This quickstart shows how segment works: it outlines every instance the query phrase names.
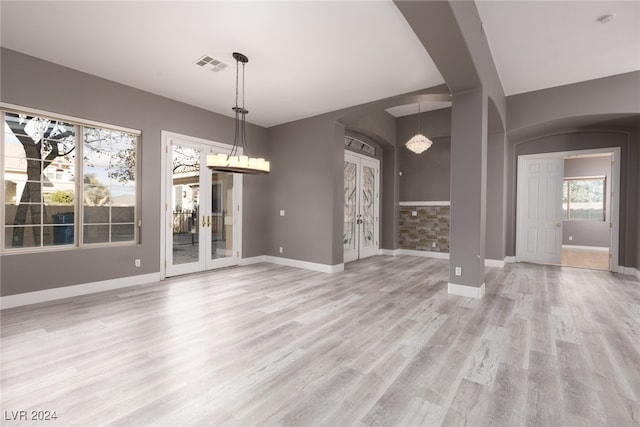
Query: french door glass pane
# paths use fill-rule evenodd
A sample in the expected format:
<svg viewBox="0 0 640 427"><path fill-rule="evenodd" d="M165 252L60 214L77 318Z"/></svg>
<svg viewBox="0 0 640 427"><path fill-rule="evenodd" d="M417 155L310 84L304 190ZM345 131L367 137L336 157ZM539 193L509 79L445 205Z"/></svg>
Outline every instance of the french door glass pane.
<svg viewBox="0 0 640 427"><path fill-rule="evenodd" d="M224 172L212 172L211 205L211 259L215 259L229 257L233 256L233 208L234 204L233 197L233 174Z"/></svg>
<svg viewBox="0 0 640 427"><path fill-rule="evenodd" d="M172 151L172 199L173 265L199 262L199 198L200 176L200 151L189 147L173 146Z"/></svg>
<svg viewBox="0 0 640 427"><path fill-rule="evenodd" d="M363 165L362 170L362 188L361 199L363 226L363 231L362 246L373 246L375 243L375 207L374 203L375 197L375 169Z"/></svg>
<svg viewBox="0 0 640 427"><path fill-rule="evenodd" d="M349 162L344 162L344 225L343 244L345 250L355 250L356 246L356 178L357 164Z"/></svg>

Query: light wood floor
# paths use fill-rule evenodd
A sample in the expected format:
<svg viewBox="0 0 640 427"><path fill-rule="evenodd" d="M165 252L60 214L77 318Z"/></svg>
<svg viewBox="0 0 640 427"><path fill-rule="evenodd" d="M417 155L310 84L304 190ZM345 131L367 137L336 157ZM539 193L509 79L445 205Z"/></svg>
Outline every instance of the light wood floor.
<svg viewBox="0 0 640 427"><path fill-rule="evenodd" d="M229 269L168 280L160 284L135 287L62 301L2 311L1 381L3 419L11 410L56 410L57 422L33 422L38 425L91 426L200 425L453 426L628 426L640 424L640 283L633 277L588 270L514 263L504 269L487 269L485 298L478 300L447 295L448 261L406 257L376 257L348 265L343 273L325 274L266 264ZM3 420L3 427L21 423Z"/></svg>
<svg viewBox="0 0 640 427"><path fill-rule="evenodd" d="M591 250L587 249L562 248L562 266L604 270L609 271L609 252Z"/></svg>

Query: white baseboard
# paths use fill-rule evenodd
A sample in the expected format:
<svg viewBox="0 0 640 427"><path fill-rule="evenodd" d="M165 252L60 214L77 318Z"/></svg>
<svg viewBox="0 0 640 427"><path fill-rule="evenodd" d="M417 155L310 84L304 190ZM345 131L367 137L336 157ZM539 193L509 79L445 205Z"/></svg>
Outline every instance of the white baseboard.
<svg viewBox="0 0 640 427"><path fill-rule="evenodd" d="M431 258L445 259L449 259L449 253L437 252L426 251L420 250L399 249L395 251L397 255L406 255Z"/></svg>
<svg viewBox="0 0 640 427"><path fill-rule="evenodd" d="M239 264L241 266L245 266L254 264L267 262L266 255L260 255L262 256L257 256L253 257L245 258L240 259Z"/></svg>
<svg viewBox="0 0 640 427"><path fill-rule="evenodd" d="M286 258L270 256L265 256L265 262L269 262L274 264L287 266L299 268L308 270L321 272L328 273L335 273L340 272L344 270L344 263L333 265L329 265L297 260Z"/></svg>
<svg viewBox="0 0 640 427"><path fill-rule="evenodd" d="M392 250L388 249L380 249L379 254L382 255L391 256L395 256L399 255L399 249Z"/></svg>
<svg viewBox="0 0 640 427"><path fill-rule="evenodd" d="M489 259L485 259L485 266L488 267L493 267L504 268L505 266L505 260L499 260Z"/></svg>
<svg viewBox="0 0 640 427"><path fill-rule="evenodd" d="M615 272L620 274L633 276L639 279L640 281L640 270L636 269L637 268L629 267L619 266L613 270Z"/></svg>
<svg viewBox="0 0 640 427"><path fill-rule="evenodd" d="M102 281L61 287L0 297L0 309L4 309L50 301L84 295L94 293L132 286L142 285L160 281L160 272Z"/></svg>
<svg viewBox="0 0 640 427"><path fill-rule="evenodd" d="M606 247L591 246L569 245L564 245L563 243L562 248L565 249L580 250L592 252L603 252L608 253L610 248Z"/></svg>
<svg viewBox="0 0 640 427"><path fill-rule="evenodd" d="M514 256L506 256L504 260L505 263L516 263L516 257Z"/></svg>
<svg viewBox="0 0 640 427"><path fill-rule="evenodd" d="M467 285L463 285L448 283L448 294L453 295L467 297L475 298L479 299L483 297L485 293L485 283L478 287Z"/></svg>

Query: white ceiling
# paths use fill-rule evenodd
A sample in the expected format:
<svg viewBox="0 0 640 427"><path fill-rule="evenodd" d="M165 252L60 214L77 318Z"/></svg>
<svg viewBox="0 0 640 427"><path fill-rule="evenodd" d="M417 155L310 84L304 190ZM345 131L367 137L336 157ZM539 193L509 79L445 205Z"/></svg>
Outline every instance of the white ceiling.
<svg viewBox="0 0 640 427"><path fill-rule="evenodd" d="M176 1L148 2L109 1L105 2L15 1L2 0L2 45L40 58L226 115L231 116L234 103L235 65L232 53L238 51L250 57L246 69L246 106L249 111L248 121L265 127L441 84L444 80L402 15L391 1L308 2ZM216 73L196 67L193 63L205 53L230 64L225 70Z"/></svg>
<svg viewBox="0 0 640 427"><path fill-rule="evenodd" d="M229 116L234 102L235 63L231 55L236 50L250 57L246 69L246 105L250 112L247 118L252 123L269 126L442 84L444 80L402 15L391 1L195 1L46 1L2 0L0 42L2 46L92 74ZM506 94L513 94L640 69L640 2L588 1L479 1L478 6ZM197 67L193 63L204 54L223 60L230 66L217 73ZM417 112L417 105L389 109L396 117ZM608 24L600 24L595 19L606 13L617 13L616 19ZM422 105L422 112L439 106Z"/></svg>
<svg viewBox="0 0 640 427"><path fill-rule="evenodd" d="M516 94L633 71L640 70L640 1L504 1L480 0L476 2L485 29L491 50L506 95ZM599 23L598 18L607 14L616 14L615 18L607 24Z"/></svg>

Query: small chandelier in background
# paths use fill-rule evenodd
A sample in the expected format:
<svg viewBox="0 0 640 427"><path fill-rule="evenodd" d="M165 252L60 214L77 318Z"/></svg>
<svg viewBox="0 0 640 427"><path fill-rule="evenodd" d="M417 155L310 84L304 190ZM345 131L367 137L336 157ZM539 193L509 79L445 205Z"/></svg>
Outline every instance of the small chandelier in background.
<svg viewBox="0 0 640 427"><path fill-rule="evenodd" d="M233 146L229 154L220 153L207 155L207 166L213 170L235 173L252 174L266 174L270 172L270 162L262 158L257 158L251 157L247 148L246 139L246 115L249 111L245 108L244 101L244 95L245 91L244 87L245 65L248 61L248 57L238 52L234 52L233 56L236 61L236 93L235 106L232 108L235 113L235 134ZM238 106L239 82L239 64L242 63L242 106ZM242 153L240 153L240 147L242 147Z"/></svg>
<svg viewBox="0 0 640 427"><path fill-rule="evenodd" d="M418 118L419 120L418 133L416 134L405 143L405 145L408 149L417 154L420 154L432 146L432 141L420 133L420 120L421 122L420 113L420 104L418 104Z"/></svg>

